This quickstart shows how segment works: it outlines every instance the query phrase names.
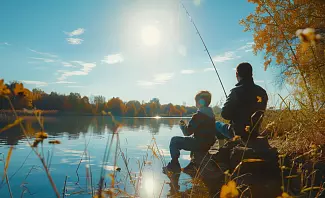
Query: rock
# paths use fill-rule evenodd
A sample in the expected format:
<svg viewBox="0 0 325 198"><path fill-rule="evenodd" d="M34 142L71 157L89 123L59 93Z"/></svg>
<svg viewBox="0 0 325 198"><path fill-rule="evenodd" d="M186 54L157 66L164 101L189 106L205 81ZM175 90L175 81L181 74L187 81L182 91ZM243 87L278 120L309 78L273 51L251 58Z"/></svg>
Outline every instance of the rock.
<svg viewBox="0 0 325 198"><path fill-rule="evenodd" d="M261 196L259 192L271 192L268 195L275 197L281 193L281 182L280 171L278 163L278 154L277 150L269 145L267 138L258 138L248 143L246 148L241 140L227 142L224 146L220 148L216 151L212 149L213 152L193 152L194 160L197 167L199 167L200 175L209 190L211 195L215 195L215 193L219 192L221 187L224 182L224 172L228 170L230 174L233 173L232 179L239 176L240 181L252 187L256 191L253 194ZM264 193L263 197L265 197Z"/></svg>

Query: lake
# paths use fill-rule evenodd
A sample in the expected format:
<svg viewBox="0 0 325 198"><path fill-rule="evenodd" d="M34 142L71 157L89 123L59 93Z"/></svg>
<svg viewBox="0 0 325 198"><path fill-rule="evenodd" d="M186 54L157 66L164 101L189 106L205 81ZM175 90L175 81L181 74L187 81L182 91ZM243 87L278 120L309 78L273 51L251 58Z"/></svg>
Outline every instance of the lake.
<svg viewBox="0 0 325 198"><path fill-rule="evenodd" d="M169 142L172 136L181 136L182 133L178 126L179 118L116 118L121 125L118 132L119 143L116 147L117 134L115 134L111 145L110 143L116 126L109 117L45 117L44 126L45 131L50 137L37 147L38 151L43 154L54 182L61 196L63 195L63 189L65 189L65 196L74 197L91 197L97 188L102 169L105 176L104 184L108 189L113 181L111 175L115 172L115 187L132 195L137 191L139 197L166 197L171 191L168 177L162 173L163 161L168 162L170 158L169 149ZM56 197L54 192L39 159L29 146L20 128L16 126L0 134L0 145L1 169L4 170L6 158L11 145L14 145L7 173L13 197ZM4 172L1 170L0 197L11 197L4 177ZM40 127L35 118L25 118L24 125L29 130L40 131ZM190 177L182 172L179 182L181 192L190 187ZM189 163L189 152L181 151L180 161L182 168ZM59 140L61 144L48 144L49 140ZM103 160L106 151L110 151L107 160ZM155 150L158 146L160 154ZM153 151L147 147L154 147ZM2 127L7 123L1 123ZM113 165L116 159L116 166Z"/></svg>

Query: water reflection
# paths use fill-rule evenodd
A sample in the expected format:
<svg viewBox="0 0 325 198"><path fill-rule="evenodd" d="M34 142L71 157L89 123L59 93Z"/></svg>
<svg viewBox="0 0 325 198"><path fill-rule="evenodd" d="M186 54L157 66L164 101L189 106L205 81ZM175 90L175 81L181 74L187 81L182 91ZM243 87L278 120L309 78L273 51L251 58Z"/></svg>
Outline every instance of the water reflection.
<svg viewBox="0 0 325 198"><path fill-rule="evenodd" d="M107 161L103 161L107 142L113 137L113 132L116 128L116 124L108 117L45 117L44 127L50 138L58 140L62 143L58 145L50 145L46 139L39 149L38 147L39 152L44 152L46 161L58 190L62 192L65 177L68 176L66 188L66 193L73 197L91 197L91 194L97 189L101 171L105 170L105 187L111 186L112 178L108 175L115 174L115 187L123 190L130 194L135 194L135 188L141 197L158 197L161 193L161 197L165 197L170 191L169 185L164 184L170 179L161 173L162 165L162 160L169 161L170 157L168 147L171 136L182 134L177 126L180 118L115 118L122 126L119 132L119 149L117 153L117 161L115 165L115 155L116 141L113 142L111 153ZM40 167L40 162L36 155L32 152L28 145L21 129L16 126L0 134L0 151L5 160L10 145L15 145L8 170L13 196L18 197L22 194L26 197L30 197L28 193L21 191L26 188L36 197L51 196L53 192L48 182L38 182L40 181L49 181L41 167L39 171L35 171L35 167ZM23 124L28 131L39 132L41 129L35 118L31 117L25 117ZM158 159L152 155L152 151L148 147L152 142L154 136L163 159ZM0 197L9 197L5 182L0 183ZM184 166L188 163L187 156L189 153L184 152L179 162ZM120 151L124 152L127 164L123 161ZM8 124L3 122L0 125L2 127ZM25 179L26 175L30 172L30 175ZM185 178L188 176L184 175L181 177ZM4 176L0 172L0 177ZM22 188L22 182L25 182ZM135 183L130 182L132 179ZM144 164L146 165L140 169Z"/></svg>
<svg viewBox="0 0 325 198"><path fill-rule="evenodd" d="M90 131L98 135L106 133L106 132L111 133L115 130L116 125L115 124L110 117L88 117L84 116L82 117L45 117L44 127L47 133L51 136L60 136L65 132L69 139L78 139L80 135L81 135ZM168 127L169 130L172 130L174 125L178 124L179 119L154 117L149 119L147 118L116 118L117 121L121 123L124 130L133 131L145 130L149 132L154 135L158 134L161 126ZM0 144L11 145L15 145L19 144L19 140L23 139L24 137L23 133L19 126L17 126L0 134ZM36 131L41 129L36 119L32 117L26 117L24 121L24 125L31 125L32 128L36 130ZM0 122L0 129L10 122Z"/></svg>

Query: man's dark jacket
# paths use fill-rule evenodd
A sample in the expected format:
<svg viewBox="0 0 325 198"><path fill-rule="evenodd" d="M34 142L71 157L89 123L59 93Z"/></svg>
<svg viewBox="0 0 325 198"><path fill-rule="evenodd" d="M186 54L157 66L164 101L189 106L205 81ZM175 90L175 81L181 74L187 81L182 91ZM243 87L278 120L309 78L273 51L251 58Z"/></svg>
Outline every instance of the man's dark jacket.
<svg viewBox="0 0 325 198"><path fill-rule="evenodd" d="M255 84L252 78L242 79L238 84L237 82L236 87L232 89L221 111L221 115L224 119L232 121L230 127L232 132L233 130L235 134L239 136L246 141L249 136L249 133L251 133L250 139L253 139L257 137L259 133L259 130L263 115L267 105L268 98L267 94L265 90L259 86Z"/></svg>

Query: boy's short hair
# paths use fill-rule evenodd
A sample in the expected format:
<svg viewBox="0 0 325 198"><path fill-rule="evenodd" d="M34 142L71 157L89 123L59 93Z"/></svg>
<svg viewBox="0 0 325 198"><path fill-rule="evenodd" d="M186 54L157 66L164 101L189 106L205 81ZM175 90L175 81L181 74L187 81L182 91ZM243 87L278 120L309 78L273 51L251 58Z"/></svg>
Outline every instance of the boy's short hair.
<svg viewBox="0 0 325 198"><path fill-rule="evenodd" d="M204 106L209 106L211 102L211 93L208 91L201 91L197 93L195 97L195 101L197 102L201 99L203 99L205 103Z"/></svg>

